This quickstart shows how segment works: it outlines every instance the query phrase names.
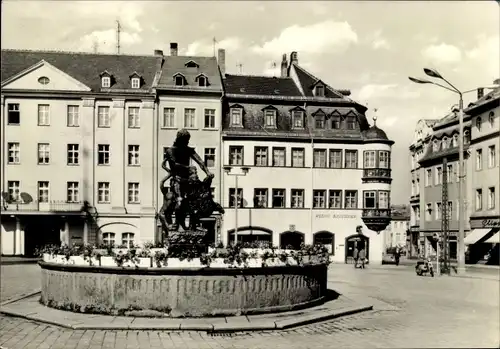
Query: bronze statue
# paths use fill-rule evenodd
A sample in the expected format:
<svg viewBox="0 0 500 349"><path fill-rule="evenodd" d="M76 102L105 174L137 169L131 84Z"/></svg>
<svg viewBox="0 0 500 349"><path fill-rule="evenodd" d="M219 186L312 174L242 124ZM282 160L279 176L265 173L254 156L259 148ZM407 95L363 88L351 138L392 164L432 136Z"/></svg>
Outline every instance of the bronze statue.
<svg viewBox="0 0 500 349"><path fill-rule="evenodd" d="M186 230L185 220L186 216L191 210L189 199L193 200L193 193L190 193L188 201L183 203L188 193L197 182L192 177L190 182L190 175L193 173L190 165L190 160L194 160L205 173L210 183L214 176L205 165L203 161L193 148L189 147L190 135L187 130L183 129L178 132L172 147L170 147L166 150L165 159L162 163L162 166L169 174L160 181L160 188L164 197L164 201L163 206L160 212L160 219L163 225L167 227L169 231L174 231L181 227ZM190 228L195 228L196 220L202 217L193 217L195 222L191 218ZM163 184L170 178L170 194ZM175 211L176 223L172 224L172 216Z"/></svg>

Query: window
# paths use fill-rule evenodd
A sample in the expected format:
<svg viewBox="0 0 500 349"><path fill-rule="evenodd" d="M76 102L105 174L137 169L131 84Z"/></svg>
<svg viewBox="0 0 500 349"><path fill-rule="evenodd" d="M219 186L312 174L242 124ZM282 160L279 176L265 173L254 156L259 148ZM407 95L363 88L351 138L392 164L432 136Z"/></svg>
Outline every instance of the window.
<svg viewBox="0 0 500 349"><path fill-rule="evenodd" d="M305 165L305 158L304 160L305 154L305 149L303 148L293 148L291 149L292 157L291 162L292 167L304 167Z"/></svg>
<svg viewBox="0 0 500 349"><path fill-rule="evenodd" d="M128 165L131 166L139 166L140 164L140 157L139 159L140 153L140 146L138 145L128 145Z"/></svg>
<svg viewBox="0 0 500 349"><path fill-rule="evenodd" d="M213 129L215 128L215 109L205 109L204 112L204 128Z"/></svg>
<svg viewBox="0 0 500 349"><path fill-rule="evenodd" d="M292 120L293 128L303 128L304 126L304 113L303 111L295 110L296 111L292 111Z"/></svg>
<svg viewBox="0 0 500 349"><path fill-rule="evenodd" d="M49 164L50 162L50 145L47 143L39 143L38 146L38 164Z"/></svg>
<svg viewBox="0 0 500 349"><path fill-rule="evenodd" d="M265 109L264 112L265 127L276 127L276 110L269 109Z"/></svg>
<svg viewBox="0 0 500 349"><path fill-rule="evenodd" d="M14 142L12 143L8 143L8 163L11 164L20 164L20 143Z"/></svg>
<svg viewBox="0 0 500 349"><path fill-rule="evenodd" d="M46 203L49 202L49 182L47 181L39 181L38 184L38 201L42 203Z"/></svg>
<svg viewBox="0 0 500 349"><path fill-rule="evenodd" d="M443 137L442 144L442 148L443 150L448 148L448 139L447 137Z"/></svg>
<svg viewBox="0 0 500 349"><path fill-rule="evenodd" d="M195 128L195 109L193 108L185 108L184 111L184 127L189 128Z"/></svg>
<svg viewBox="0 0 500 349"><path fill-rule="evenodd" d="M71 106L71 105L67 107L67 126L70 127L78 127L79 125L79 106Z"/></svg>
<svg viewBox="0 0 500 349"><path fill-rule="evenodd" d="M8 181L8 191L9 197L12 201L16 202L20 201L20 181Z"/></svg>
<svg viewBox="0 0 500 349"><path fill-rule="evenodd" d="M115 233L105 232L102 235L102 241L104 245L113 246L115 245Z"/></svg>
<svg viewBox="0 0 500 349"><path fill-rule="evenodd" d="M254 150L254 160L255 166L268 166L268 148L266 147L255 147Z"/></svg>
<svg viewBox="0 0 500 349"><path fill-rule="evenodd" d="M204 151L204 161L205 165L209 168L214 168L215 166L215 153L216 149L214 148L205 148Z"/></svg>
<svg viewBox="0 0 500 349"><path fill-rule="evenodd" d="M452 201L448 201L447 209L447 213L446 217L449 219L451 219L453 211L453 203Z"/></svg>
<svg viewBox="0 0 500 349"><path fill-rule="evenodd" d="M198 79L198 83L200 87L204 87L207 86L207 81L206 77L202 76L199 76Z"/></svg>
<svg viewBox="0 0 500 349"><path fill-rule="evenodd" d="M456 135L453 135L452 142L452 147L457 147L458 145L458 134L454 134Z"/></svg>
<svg viewBox="0 0 500 349"><path fill-rule="evenodd" d="M131 182L129 183L128 184L128 203L131 204L136 204L140 203L139 184L140 183L135 182Z"/></svg>
<svg viewBox="0 0 500 349"><path fill-rule="evenodd" d="M285 148L273 148L273 158L272 165L275 166L282 166L282 167L286 166L286 155Z"/></svg>
<svg viewBox="0 0 500 349"><path fill-rule="evenodd" d="M366 209L373 209L377 207L376 202L376 191L364 191L364 206L362 206Z"/></svg>
<svg viewBox="0 0 500 349"><path fill-rule="evenodd" d="M39 78L38 77L38 82L43 85L46 85L50 83L50 79L48 77L44 76L43 76Z"/></svg>
<svg viewBox="0 0 500 349"><path fill-rule="evenodd" d="M229 207L235 207L236 197L236 193L235 188L230 188L229 191ZM243 195L243 190L242 188L238 188L238 207L242 207Z"/></svg>
<svg viewBox="0 0 500 349"><path fill-rule="evenodd" d="M326 208L326 190L313 190L313 208Z"/></svg>
<svg viewBox="0 0 500 349"><path fill-rule="evenodd" d="M481 117L477 117L476 120L476 127L479 132L481 131L482 126L482 122Z"/></svg>
<svg viewBox="0 0 500 349"><path fill-rule="evenodd" d="M390 152L386 151L379 151L379 168L387 169L390 168Z"/></svg>
<svg viewBox="0 0 500 349"><path fill-rule="evenodd" d="M425 220L428 221L432 220L432 205L431 203L427 203L426 205Z"/></svg>
<svg viewBox="0 0 500 349"><path fill-rule="evenodd" d="M389 209L389 192L387 191L379 191L378 194L378 208L381 209Z"/></svg>
<svg viewBox="0 0 500 349"><path fill-rule="evenodd" d="M99 106L98 109L98 127L110 127L110 108L107 106Z"/></svg>
<svg viewBox="0 0 500 349"><path fill-rule="evenodd" d="M427 187L432 185L432 169L427 169L426 172L425 182L425 186Z"/></svg>
<svg viewBox="0 0 500 349"><path fill-rule="evenodd" d="M340 190L329 190L329 208L333 208L338 209L342 208L342 191Z"/></svg>
<svg viewBox="0 0 500 349"><path fill-rule="evenodd" d="M315 96L318 97L324 97L324 86L320 85L317 85L315 88Z"/></svg>
<svg viewBox="0 0 500 349"><path fill-rule="evenodd" d="M376 166L376 151L365 151L364 154L364 168L375 168Z"/></svg>
<svg viewBox="0 0 500 349"><path fill-rule="evenodd" d="M49 105L38 105L38 125L41 126L46 126L50 125L50 122Z"/></svg>
<svg viewBox="0 0 500 349"><path fill-rule="evenodd" d="M325 127L325 115L323 114L316 114L315 117L315 128L318 129L324 129Z"/></svg>
<svg viewBox="0 0 500 349"><path fill-rule="evenodd" d="M330 157L329 162L330 168L342 168L342 150L338 149L330 149L330 154L329 152Z"/></svg>
<svg viewBox="0 0 500 349"><path fill-rule="evenodd" d="M478 171L482 170L482 149L477 149L476 152L476 170Z"/></svg>
<svg viewBox="0 0 500 349"><path fill-rule="evenodd" d="M439 167L436 167L436 172L435 185L439 185L442 184L442 175L443 170L441 166L437 166Z"/></svg>
<svg viewBox="0 0 500 349"><path fill-rule="evenodd" d="M465 130L464 133L464 144L469 144L470 142L470 132L469 130Z"/></svg>
<svg viewBox="0 0 500 349"><path fill-rule="evenodd" d="M304 206L304 189L291 189L291 207L294 208L303 208Z"/></svg>
<svg viewBox="0 0 500 349"><path fill-rule="evenodd" d="M184 78L182 75L176 75L174 81L175 79L175 86L184 86L185 79Z"/></svg>
<svg viewBox="0 0 500 349"><path fill-rule="evenodd" d="M243 165L243 146L229 146L229 165Z"/></svg>
<svg viewBox="0 0 500 349"><path fill-rule="evenodd" d="M419 195L420 193L420 182L419 178L417 178L416 183L416 194Z"/></svg>
<svg viewBox="0 0 500 349"><path fill-rule="evenodd" d="M109 88L111 84L111 78L109 77L102 77L101 82L102 89L103 88Z"/></svg>
<svg viewBox="0 0 500 349"><path fill-rule="evenodd" d="M79 165L79 144L68 144L67 147L67 164L70 165Z"/></svg>
<svg viewBox="0 0 500 349"><path fill-rule="evenodd" d="M453 164L448 164L447 166L446 175L447 179L447 183L452 183L453 181Z"/></svg>
<svg viewBox="0 0 500 349"><path fill-rule="evenodd" d="M478 211L482 210L482 189L476 189L475 206L476 211Z"/></svg>
<svg viewBox="0 0 500 349"><path fill-rule="evenodd" d="M11 125L19 125L20 123L20 111L19 104L8 104L8 124Z"/></svg>
<svg viewBox="0 0 500 349"><path fill-rule="evenodd" d="M254 190L254 199L255 197L254 207L261 208L266 208L268 205L268 189L267 189L258 188Z"/></svg>
<svg viewBox="0 0 500 349"><path fill-rule="evenodd" d="M488 190L488 209L494 209L495 207L495 187L489 187Z"/></svg>
<svg viewBox="0 0 500 349"><path fill-rule="evenodd" d="M340 129L341 122L341 118L340 115L333 115L331 121L332 119L332 129Z"/></svg>
<svg viewBox="0 0 500 349"><path fill-rule="evenodd" d="M175 108L174 108L167 107L163 109L163 114L162 127L165 128L171 128L175 127L175 122L174 124L175 116Z"/></svg>
<svg viewBox="0 0 500 349"><path fill-rule="evenodd" d="M108 182L98 182L98 200L97 198L98 203L110 203L110 183Z"/></svg>
<svg viewBox="0 0 500 349"><path fill-rule="evenodd" d="M79 183L77 182L67 182L67 202L72 203L80 202L79 201Z"/></svg>
<svg viewBox="0 0 500 349"><path fill-rule="evenodd" d="M493 128L495 124L495 116L493 111L492 110L489 114L488 118L490 126Z"/></svg>
<svg viewBox="0 0 500 349"><path fill-rule="evenodd" d="M358 168L358 151L356 150L346 150L345 153L345 168Z"/></svg>
<svg viewBox="0 0 500 349"><path fill-rule="evenodd" d="M416 213L416 218L418 222L420 219L420 208L418 207L417 206L415 211Z"/></svg>
<svg viewBox="0 0 500 349"><path fill-rule="evenodd" d="M98 147L98 165L109 165L110 161L110 145L106 144L99 144Z"/></svg>
<svg viewBox="0 0 500 349"><path fill-rule="evenodd" d="M441 220L442 218L442 207L441 202L437 202L436 205L436 213L435 211L436 216L436 220Z"/></svg>
<svg viewBox="0 0 500 349"><path fill-rule="evenodd" d="M325 168L327 167L326 160L326 156L327 152L326 149L314 149L313 154L313 167L320 168Z"/></svg>
<svg viewBox="0 0 500 349"><path fill-rule="evenodd" d="M285 189L273 189L272 192L272 207L275 208L284 208L285 206Z"/></svg>
<svg viewBox="0 0 500 349"><path fill-rule="evenodd" d="M496 149L495 145L492 145L488 147L488 167L491 168L495 167L496 165Z"/></svg>
<svg viewBox="0 0 500 349"><path fill-rule="evenodd" d="M140 108L138 107L129 107L128 110L128 127L131 128L139 128L140 126Z"/></svg>
<svg viewBox="0 0 500 349"><path fill-rule="evenodd" d="M433 143L433 151L435 152L439 150L439 144L437 140L434 140Z"/></svg>
<svg viewBox="0 0 500 349"><path fill-rule="evenodd" d="M140 78L135 77L137 78L132 78L131 81L131 86L133 89L137 89L140 88Z"/></svg>
<svg viewBox="0 0 500 349"><path fill-rule="evenodd" d="M358 205L357 192L356 190L346 190L345 193L345 203L344 207L347 209L357 209Z"/></svg>
<svg viewBox="0 0 500 349"><path fill-rule="evenodd" d="M232 108L230 114L230 122L231 126L242 126L242 118L243 110L240 108Z"/></svg>
<svg viewBox="0 0 500 349"><path fill-rule="evenodd" d="M122 239L121 244L127 247L127 248L131 248L134 247L134 233L130 233L129 232L125 233L122 233Z"/></svg>
<svg viewBox="0 0 500 349"><path fill-rule="evenodd" d="M348 130L355 130L356 128L356 121L354 117L352 116L347 116L346 119L346 125Z"/></svg>

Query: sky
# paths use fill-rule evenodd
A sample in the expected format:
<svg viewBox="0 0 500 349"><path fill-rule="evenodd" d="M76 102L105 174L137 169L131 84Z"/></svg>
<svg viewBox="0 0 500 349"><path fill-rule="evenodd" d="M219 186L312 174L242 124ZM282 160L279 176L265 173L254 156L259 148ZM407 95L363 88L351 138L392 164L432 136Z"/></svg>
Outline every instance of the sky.
<svg viewBox="0 0 500 349"><path fill-rule="evenodd" d="M351 90L351 97L369 108L367 114L370 124L376 108L377 123L395 142L392 155L393 175L392 204L406 204L410 200L410 159L408 147L412 141L417 120L424 118L441 118L459 101L455 94L431 85L419 85L409 82L408 76L424 77L423 67L435 68L462 91L490 85L500 76L500 1L352 1L308 2L182 1L111 1L32 1L2 0L1 48L82 51L108 53L116 52L116 19L121 23L121 53L152 54L155 49L161 49L168 55L170 42L178 42L180 55L213 55L213 37L217 40L217 48L226 48L226 72L259 75L277 75L282 55L297 50L299 64L334 88ZM465 96L465 105L475 99L475 92Z"/></svg>

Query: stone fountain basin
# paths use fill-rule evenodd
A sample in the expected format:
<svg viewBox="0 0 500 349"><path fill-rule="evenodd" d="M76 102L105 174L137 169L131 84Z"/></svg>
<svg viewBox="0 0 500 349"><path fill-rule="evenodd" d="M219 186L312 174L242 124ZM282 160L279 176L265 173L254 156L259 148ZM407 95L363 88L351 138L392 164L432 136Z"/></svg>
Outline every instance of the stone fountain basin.
<svg viewBox="0 0 500 349"><path fill-rule="evenodd" d="M101 257L101 264L89 265L89 261L80 256L70 256L69 261L63 256L57 255L53 256L47 255L40 263L42 277L41 302L50 307L78 312L120 315L180 317L201 317L267 313L292 310L318 305L326 300L327 286L327 265L318 263L312 258L300 266L293 260L287 264L276 259L272 266L268 260L266 266L262 266L260 258L249 258L248 267L229 266L223 263L212 263L210 268L201 265L199 259L181 261L169 257L166 267L152 267L152 258L145 258L143 266L117 267L111 256L108 265L105 257Z"/></svg>

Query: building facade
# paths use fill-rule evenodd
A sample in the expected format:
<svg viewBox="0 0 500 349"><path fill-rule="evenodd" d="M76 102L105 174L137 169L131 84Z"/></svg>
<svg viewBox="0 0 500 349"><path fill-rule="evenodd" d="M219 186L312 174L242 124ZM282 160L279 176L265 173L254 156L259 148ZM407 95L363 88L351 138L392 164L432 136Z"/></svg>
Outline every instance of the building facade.
<svg viewBox="0 0 500 349"><path fill-rule="evenodd" d="M384 250L386 253L388 249L398 248L406 254L409 249L409 240L407 239L409 230L410 218L409 210L409 206L403 205L393 205L391 208L391 221L390 223L383 232L384 236Z"/></svg>
<svg viewBox="0 0 500 349"><path fill-rule="evenodd" d="M264 240L281 247L297 247L302 243L322 243L329 249L334 261L351 262L355 244L366 246L370 263L381 263L384 238L379 234L390 222L391 147L393 143L380 128L369 125L365 117L366 108L348 98L349 92L334 89L299 66L297 52L290 54L290 63L284 55L279 77L263 77L226 74L224 78L225 94L222 129L224 175L223 179L222 202L227 207L221 237L222 242L234 241L236 231L239 241Z"/></svg>

